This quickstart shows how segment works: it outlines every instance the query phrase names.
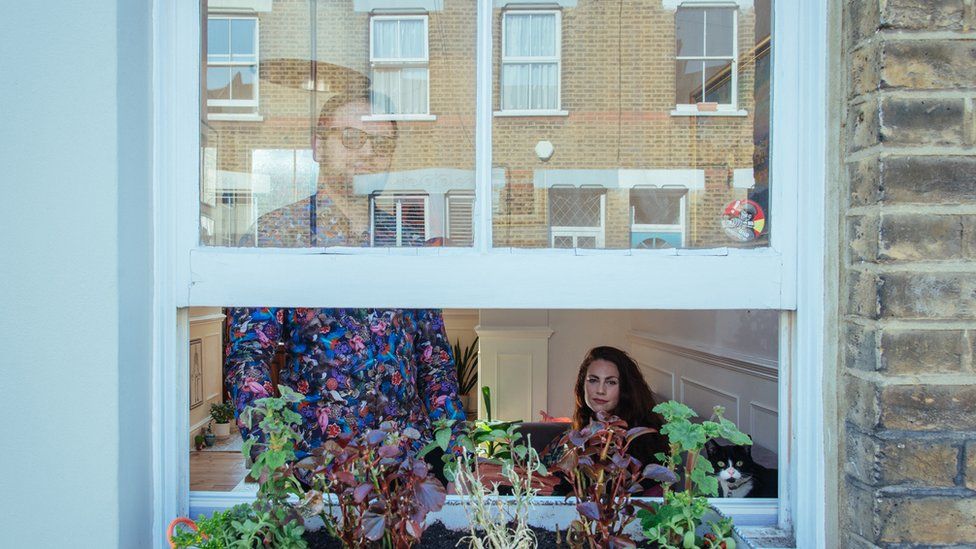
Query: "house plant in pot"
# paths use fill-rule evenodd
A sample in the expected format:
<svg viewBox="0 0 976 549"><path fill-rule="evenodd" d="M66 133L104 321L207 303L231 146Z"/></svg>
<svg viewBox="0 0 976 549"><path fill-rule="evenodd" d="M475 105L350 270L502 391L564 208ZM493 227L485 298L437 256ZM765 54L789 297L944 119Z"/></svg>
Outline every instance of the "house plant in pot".
<svg viewBox="0 0 976 549"><path fill-rule="evenodd" d="M234 418L234 412L233 405L229 402L212 403L210 413L213 420L213 431L216 437L222 439L227 438L230 434L230 424Z"/></svg>
<svg viewBox="0 0 976 549"><path fill-rule="evenodd" d="M471 344L462 350L458 339L453 347L459 387L459 394L466 413L473 416L476 412L476 400L474 390L478 383L478 338L476 337Z"/></svg>

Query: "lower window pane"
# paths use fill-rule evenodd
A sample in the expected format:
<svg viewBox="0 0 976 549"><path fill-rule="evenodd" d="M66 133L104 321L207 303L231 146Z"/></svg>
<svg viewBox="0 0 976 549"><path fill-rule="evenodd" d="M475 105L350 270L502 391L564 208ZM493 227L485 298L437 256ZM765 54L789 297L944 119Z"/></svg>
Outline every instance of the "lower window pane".
<svg viewBox="0 0 976 549"><path fill-rule="evenodd" d="M243 411L287 387L295 397L295 460L345 436L359 440L386 420L401 430L412 426L421 439L404 447L410 453L432 440L434 419L487 420L489 404L479 396L485 387L491 392L490 415L495 421L514 421L555 475L554 462L568 450L558 443L575 418L588 425L596 411L619 415L631 426L661 427L662 417L649 411L666 400L689 407L703 421L720 413L749 437L733 447L727 439L702 447L702 456L712 465L717 497L776 498L780 490L777 481L781 415L779 395L779 312L735 310L678 311L325 308L194 308L189 309L188 408L191 515L197 491L220 491L243 502L254 497L259 484L248 476L247 458L261 452L264 436L249 425ZM668 449L667 438L650 436L631 448L630 455L645 464L658 462L654 453ZM542 488L538 496L565 495L567 487L554 482ZM757 516L753 510L747 517L751 524L776 524L776 515ZM249 457L242 453L243 440L254 436L258 446ZM642 484L638 496L660 494L659 484ZM435 478L443 464L437 453L428 460ZM319 481L306 475L305 484Z"/></svg>

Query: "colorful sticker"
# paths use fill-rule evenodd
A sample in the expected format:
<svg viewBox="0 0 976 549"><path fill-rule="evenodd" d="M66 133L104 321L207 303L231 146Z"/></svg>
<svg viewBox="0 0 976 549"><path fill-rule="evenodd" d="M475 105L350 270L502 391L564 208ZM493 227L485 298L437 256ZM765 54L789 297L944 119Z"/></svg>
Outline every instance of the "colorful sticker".
<svg viewBox="0 0 976 549"><path fill-rule="evenodd" d="M754 240L760 236L765 226L765 215L760 205L751 200L735 200L726 206L722 214L721 225L729 237L739 242L748 242Z"/></svg>

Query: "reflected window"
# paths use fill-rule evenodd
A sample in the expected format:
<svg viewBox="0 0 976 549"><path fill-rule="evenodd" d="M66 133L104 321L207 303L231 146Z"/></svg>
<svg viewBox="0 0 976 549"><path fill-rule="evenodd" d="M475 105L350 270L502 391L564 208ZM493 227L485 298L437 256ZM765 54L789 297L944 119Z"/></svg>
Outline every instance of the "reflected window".
<svg viewBox="0 0 976 549"><path fill-rule="evenodd" d="M474 195L470 193L448 194L446 198L446 221L445 234L451 246L461 246L468 247L473 246L474 239L473 225Z"/></svg>
<svg viewBox="0 0 976 549"><path fill-rule="evenodd" d="M602 188L550 188L549 193L551 246L555 248L603 248L605 244L606 210L606 190Z"/></svg>
<svg viewBox="0 0 976 549"><path fill-rule="evenodd" d="M687 189L649 188L635 188L630 191L631 217L631 247L640 249L677 248L685 245L685 225Z"/></svg>
<svg viewBox="0 0 976 549"><path fill-rule="evenodd" d="M372 114L390 116L428 114L429 75L428 66L428 16L375 16L370 19L370 63L372 71Z"/></svg>
<svg viewBox="0 0 976 549"><path fill-rule="evenodd" d="M424 195L399 195L377 194L371 197L370 226L371 245L378 247L415 247L424 246L427 239L429 230L428 197Z"/></svg>
<svg viewBox="0 0 976 549"><path fill-rule="evenodd" d="M703 111L722 106L735 109L736 98L735 89L737 75L736 56L737 11L733 8L716 7L694 8L683 7L677 10L675 19L676 51L676 105L693 105Z"/></svg>
<svg viewBox="0 0 976 549"><path fill-rule="evenodd" d="M503 14L501 91L501 110L506 111L554 111L560 109L560 40L561 28L559 12L516 11Z"/></svg>
<svg viewBox="0 0 976 549"><path fill-rule="evenodd" d="M205 84L208 114L256 114L258 109L258 19L253 17L210 16L207 23L207 67L205 75Z"/></svg>

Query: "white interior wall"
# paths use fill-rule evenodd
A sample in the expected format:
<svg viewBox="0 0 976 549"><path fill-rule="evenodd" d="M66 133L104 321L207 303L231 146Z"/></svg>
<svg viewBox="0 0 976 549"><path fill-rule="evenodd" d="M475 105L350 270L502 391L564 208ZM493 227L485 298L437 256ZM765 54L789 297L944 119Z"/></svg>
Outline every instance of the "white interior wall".
<svg viewBox="0 0 976 549"><path fill-rule="evenodd" d="M189 428L190 446L193 447L193 438L210 422L210 408L211 404L222 402L223 386L223 354L222 331L224 316L220 307L192 307L188 310L190 327L190 342L200 339L202 346L203 372L203 402L199 405L190 409Z"/></svg>

